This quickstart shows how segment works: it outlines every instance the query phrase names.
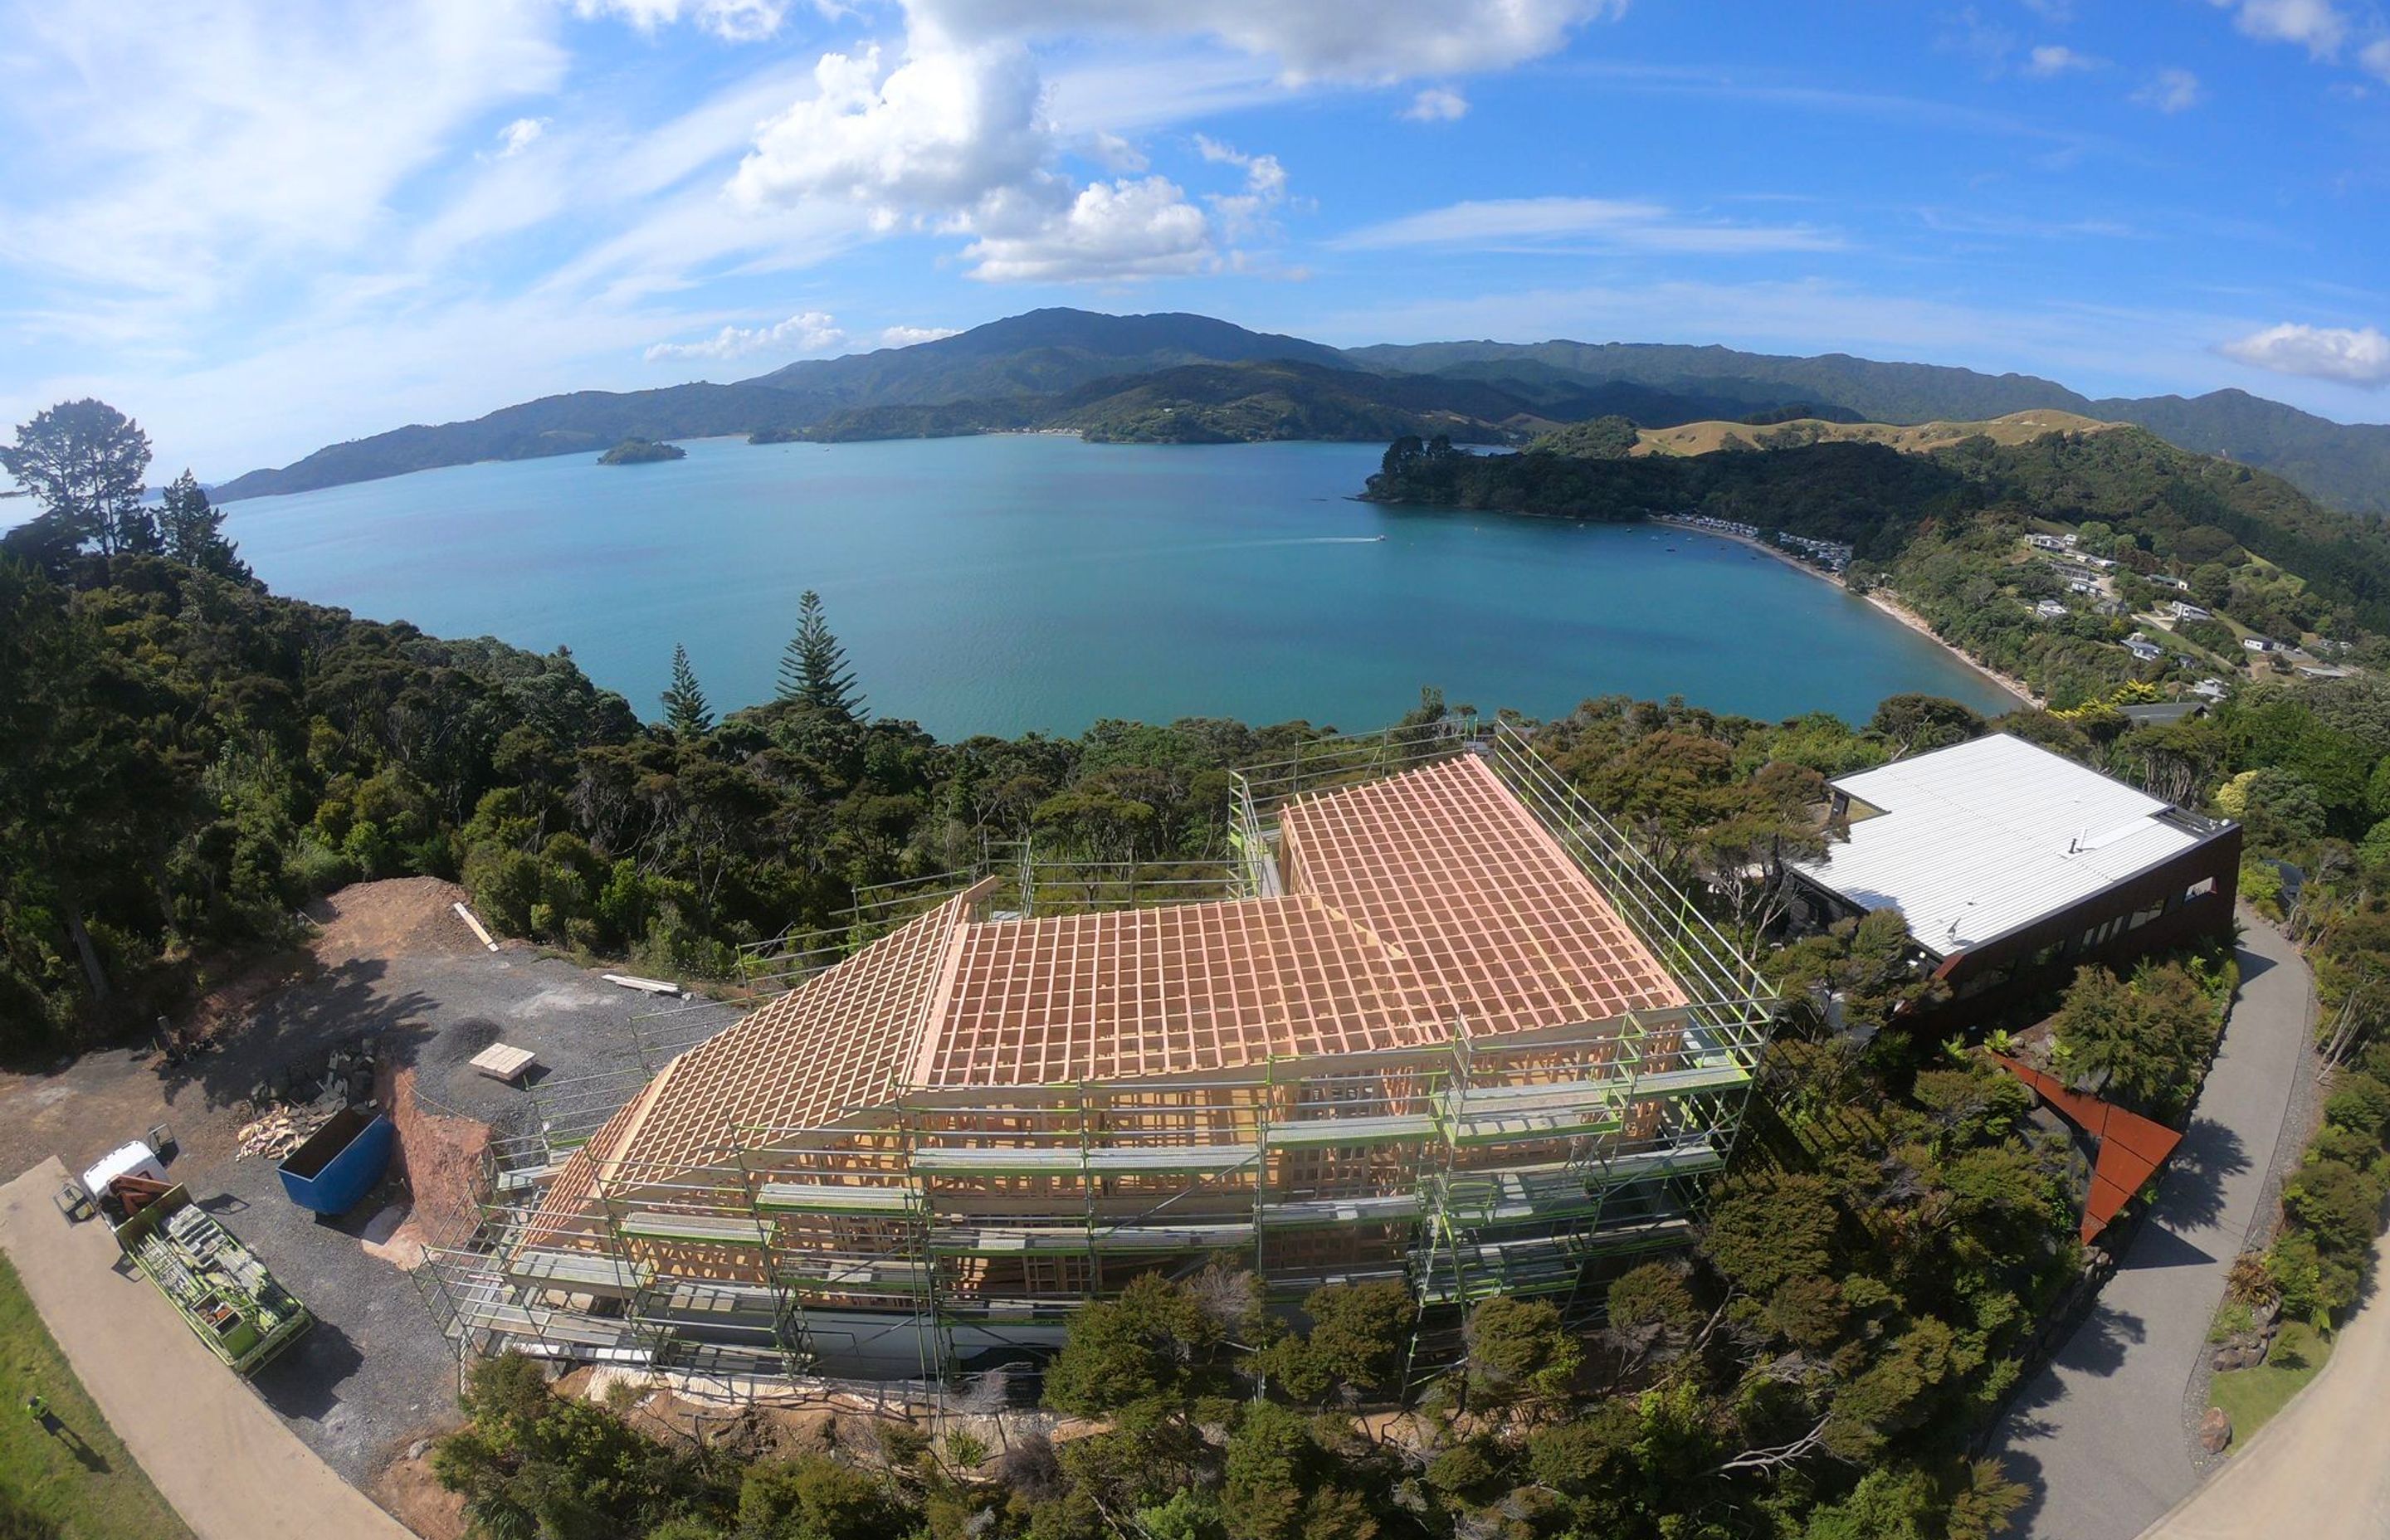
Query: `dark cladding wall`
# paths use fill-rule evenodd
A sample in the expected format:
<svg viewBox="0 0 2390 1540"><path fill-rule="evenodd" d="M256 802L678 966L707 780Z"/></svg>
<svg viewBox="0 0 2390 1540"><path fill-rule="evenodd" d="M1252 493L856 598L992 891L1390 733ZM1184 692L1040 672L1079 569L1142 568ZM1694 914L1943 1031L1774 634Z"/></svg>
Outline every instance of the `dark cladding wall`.
<svg viewBox="0 0 2390 1540"><path fill-rule="evenodd" d="M2070 909L1946 959L1937 972L1951 987L1952 998L1933 1014L1990 1014L2023 995L2064 986L2078 967L2096 963L2124 972L2134 960L2152 953L2230 934L2242 840L2240 826L2230 825L2199 846L2090 897Z"/></svg>

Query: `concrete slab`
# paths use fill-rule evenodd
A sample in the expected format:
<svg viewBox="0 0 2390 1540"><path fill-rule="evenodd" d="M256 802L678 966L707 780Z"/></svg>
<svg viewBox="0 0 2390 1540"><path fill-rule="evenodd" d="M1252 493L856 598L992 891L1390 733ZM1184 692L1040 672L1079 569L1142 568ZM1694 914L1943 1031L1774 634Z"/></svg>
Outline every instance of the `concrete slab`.
<svg viewBox="0 0 2390 1540"><path fill-rule="evenodd" d="M67 1172L54 1157L0 1188L0 1239L48 1328L111 1426L162 1495L201 1540L410 1540L411 1532L342 1481L273 1414L246 1383L214 1358L150 1284L126 1265L102 1221L71 1225L50 1200Z"/></svg>

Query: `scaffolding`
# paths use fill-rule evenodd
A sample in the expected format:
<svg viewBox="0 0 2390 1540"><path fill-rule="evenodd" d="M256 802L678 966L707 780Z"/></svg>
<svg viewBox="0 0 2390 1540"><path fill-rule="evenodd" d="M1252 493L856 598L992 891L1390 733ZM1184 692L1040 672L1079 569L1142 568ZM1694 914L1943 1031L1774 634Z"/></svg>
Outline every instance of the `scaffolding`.
<svg viewBox="0 0 2390 1540"><path fill-rule="evenodd" d="M761 1380L869 1366L887 1377L928 1380L1053 1346L1070 1312L1149 1273L1183 1277L1215 1264L1253 1271L1274 1303L1333 1282L1398 1281L1435 1324L1496 1293L1542 1293L1574 1305L1607 1267L1688 1238L1708 1178L1729 1161L1769 1030L1773 992L1677 889L1546 764L1514 725L1448 722L1318 743L1233 777L1228 862L1040 864L1024 846L994 847L980 868L867 892L831 933L774 938L747 955L752 981L792 989L865 983L925 991L888 1007L889 1094L797 1123L736 1119L645 1143L675 1072L738 1013L708 1003L642 1020L641 1069L539 1089L537 1131L492 1148L485 1223L471 1245L433 1256L437 1308L461 1344ZM1517 879L1587 883L1617 922L1615 1007L1503 1019L1482 998L1398 1042L1356 1030L1243 1061L1182 1050L1111 1073L1043 1077L983 1057L957 994L1032 991L1072 945L1066 915L1206 937L1339 875L1319 829L1340 796L1471 755L1534 823L1529 855L1551 859ZM1307 973L1259 982L1279 1003L1408 978L1424 943L1366 908L1374 891L1365 881L1337 897L1387 973L1356 983L1298 946L1269 964ZM1527 915L1484 944L1512 969L1533 969L1559 932ZM1097 973L1095 1017L1125 1020L1154 982ZM1046 951L1006 952L1037 918L1060 927Z"/></svg>

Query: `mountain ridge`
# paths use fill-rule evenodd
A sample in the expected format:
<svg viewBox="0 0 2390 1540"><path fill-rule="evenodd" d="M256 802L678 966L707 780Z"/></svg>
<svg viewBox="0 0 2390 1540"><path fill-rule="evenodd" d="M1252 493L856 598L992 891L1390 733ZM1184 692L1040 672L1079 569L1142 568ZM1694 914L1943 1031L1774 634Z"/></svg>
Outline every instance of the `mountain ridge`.
<svg viewBox="0 0 2390 1540"><path fill-rule="evenodd" d="M1810 356L1754 353L1714 344L1456 341L1337 348L1189 313L1121 315L1059 307L1021 313L928 343L796 363L731 384L699 382L630 392L574 391L539 398L461 422L411 426L324 448L286 467L253 470L212 489L219 501L299 492L455 464L598 451L628 436L660 440L727 434L844 438L986 431L1036 426L1077 429L1094 438L1189 443L1288 436L1371 437L1380 426L1408 433L1449 418L1458 437L1617 414L1646 427L1781 417L1797 407L1817 417L1895 424L1987 420L2038 409L2139 425L2181 448L2273 471L2334 507L2390 516L2390 424L2341 424L2235 389L2188 396L2093 399L2041 377L1829 353ZM1465 405L1490 388L1519 409L1496 419ZM1107 382L1117 405L1108 416L1071 398ZM1172 370L1246 369L1244 395L1224 395L1238 377L1172 375ZM1283 365L1318 371L1301 379L1272 367Z"/></svg>

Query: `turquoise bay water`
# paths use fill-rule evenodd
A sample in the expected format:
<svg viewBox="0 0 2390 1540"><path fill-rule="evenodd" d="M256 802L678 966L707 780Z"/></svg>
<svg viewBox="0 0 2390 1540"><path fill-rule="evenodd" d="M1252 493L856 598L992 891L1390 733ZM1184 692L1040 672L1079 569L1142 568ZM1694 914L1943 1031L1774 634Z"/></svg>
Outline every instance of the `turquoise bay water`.
<svg viewBox="0 0 2390 1540"><path fill-rule="evenodd" d="M817 588L875 712L915 719L937 736L1080 731L1098 718L1208 715L1375 727L1414 705L1421 684L1439 684L1452 702L1554 715L1596 694L1668 697L1769 719L1823 708L1862 721L1885 694L1921 689L2001 711L2006 698L1945 652L1835 587L1737 545L1668 529L1377 507L1349 501L1380 457L1378 446L1302 443L1187 447L1093 445L1055 435L829 445L693 442L681 462L605 468L588 456L446 468L324 491L228 504L228 532L274 590L452 636L489 635L536 651L567 645L592 677L654 717L675 641L685 644L717 712L766 699L803 589Z"/></svg>

